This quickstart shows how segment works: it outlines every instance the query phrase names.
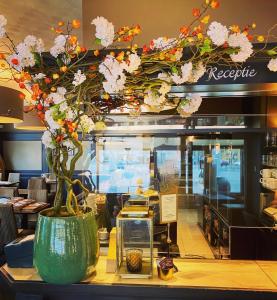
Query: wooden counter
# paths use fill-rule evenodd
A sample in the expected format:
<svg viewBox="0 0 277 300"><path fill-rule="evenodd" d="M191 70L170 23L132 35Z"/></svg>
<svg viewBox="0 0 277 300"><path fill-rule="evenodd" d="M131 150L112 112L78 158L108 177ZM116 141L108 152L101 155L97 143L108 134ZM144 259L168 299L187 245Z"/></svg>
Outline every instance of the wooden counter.
<svg viewBox="0 0 277 300"><path fill-rule="evenodd" d="M92 294L94 299L131 299L135 296L142 299L183 299L214 299L231 299L236 295L237 299L276 299L277 295L277 262L255 261L213 260L174 260L179 270L171 281L166 281L160 280L157 276L156 267L154 270L154 275L152 279L121 279L114 274L106 273L106 257L100 257L97 267L97 273L87 280L79 284L63 286L46 284L40 278L34 269L12 269L5 266L1 268L1 275L5 280L14 292L20 295L43 295L47 299L60 299L61 295L66 295L66 299L77 299L78 295L82 295L82 299L92 299ZM20 299L18 295L16 299Z"/></svg>

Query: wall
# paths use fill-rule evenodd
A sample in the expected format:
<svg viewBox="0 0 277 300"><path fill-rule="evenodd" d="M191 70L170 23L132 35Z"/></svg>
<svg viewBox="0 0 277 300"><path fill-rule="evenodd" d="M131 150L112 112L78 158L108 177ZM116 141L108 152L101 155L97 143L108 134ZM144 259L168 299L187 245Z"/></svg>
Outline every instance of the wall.
<svg viewBox="0 0 277 300"><path fill-rule="evenodd" d="M37 132L8 132L10 133L0 132L0 153L4 160L6 167L6 179L9 172L17 172L21 174L21 187L26 189L29 177L34 177L41 176L41 174L50 172L47 163L45 149L41 142L41 133ZM84 154L78 161L76 165L76 173L80 173L88 168L88 165L91 160L91 141L83 141L83 148Z"/></svg>
<svg viewBox="0 0 277 300"><path fill-rule="evenodd" d="M6 179L9 172L15 172L20 173L20 188L26 188L29 177L34 177L41 176L42 173L48 172L48 168L45 157L45 150L41 142L41 133L34 133L12 132L7 133L3 132L4 133L0 133L0 152L5 161L6 167Z"/></svg>
<svg viewBox="0 0 277 300"><path fill-rule="evenodd" d="M126 25L133 25L140 24L142 28L142 34L137 37L136 42L140 45L147 43L152 39L161 36L173 37L179 35L179 28L183 25L188 25L193 18L191 12L193 7L199 7L205 0L173 0L169 1L163 0L141 0L137 1L123 0L109 1L111 0L83 0L83 32L84 42L87 42L87 47L91 47L92 36L94 28L90 23L97 16L103 16L113 23L116 28ZM256 34L266 33L271 26L276 23L277 0L231 0L221 0L219 9L214 10L210 10L211 18L228 25L236 24L243 26L255 22L257 25Z"/></svg>

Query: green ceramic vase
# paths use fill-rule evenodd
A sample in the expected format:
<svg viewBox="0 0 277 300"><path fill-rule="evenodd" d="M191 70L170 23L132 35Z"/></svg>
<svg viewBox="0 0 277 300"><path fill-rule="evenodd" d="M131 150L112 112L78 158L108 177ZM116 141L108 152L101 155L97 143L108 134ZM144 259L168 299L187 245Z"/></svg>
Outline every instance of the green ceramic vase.
<svg viewBox="0 0 277 300"><path fill-rule="evenodd" d="M97 226L94 215L91 209L87 212L79 216L61 217L49 217L47 215L51 209L46 209L39 214L38 222L35 235L34 246L34 265L42 279L48 283L61 284L69 284L79 282L85 279L95 271L95 267L97 263L99 254L99 243L97 237Z"/></svg>

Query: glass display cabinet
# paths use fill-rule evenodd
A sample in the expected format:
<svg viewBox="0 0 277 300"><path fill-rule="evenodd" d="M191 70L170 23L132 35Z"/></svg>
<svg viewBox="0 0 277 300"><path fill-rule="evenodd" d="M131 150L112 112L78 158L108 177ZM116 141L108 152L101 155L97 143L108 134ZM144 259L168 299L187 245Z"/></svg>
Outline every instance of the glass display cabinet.
<svg viewBox="0 0 277 300"><path fill-rule="evenodd" d="M122 211L117 217L117 274L123 278L148 278L152 277L153 263L153 215L146 210L145 213L141 210L136 208L137 212L133 211L129 214L122 214Z"/></svg>

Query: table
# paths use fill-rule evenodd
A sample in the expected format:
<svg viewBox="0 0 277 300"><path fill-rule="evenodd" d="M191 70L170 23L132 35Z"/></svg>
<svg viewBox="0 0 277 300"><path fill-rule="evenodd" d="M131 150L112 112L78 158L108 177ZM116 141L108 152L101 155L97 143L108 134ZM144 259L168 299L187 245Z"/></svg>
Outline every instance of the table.
<svg viewBox="0 0 277 300"><path fill-rule="evenodd" d="M0 181L0 186L4 187L8 187L13 185L17 183L16 182L4 181Z"/></svg>
<svg viewBox="0 0 277 300"><path fill-rule="evenodd" d="M70 300L77 299L92 299L96 300L109 299L131 300L135 299L140 300L170 300L174 299L179 300L185 299L192 300L220 300L224 299L255 300L271 300L276 299L277 287L277 263L274 261L250 261L185 259L173 259L178 268L179 272L175 274L172 280L164 281L158 278L156 267L155 265L154 270L153 278L149 279L120 279L113 273L106 273L106 256L100 256L99 261L96 267L96 273L82 283L70 285L54 285L43 282L34 269L13 269L9 268L5 265L0 268L0 279L5 285L6 291L12 290L17 295L17 299L44 299L53 300L66 299Z"/></svg>
<svg viewBox="0 0 277 300"><path fill-rule="evenodd" d="M22 208L14 208L15 215L16 214L21 214L22 216L22 220L21 224L23 229L29 228L28 227L28 215L31 214L36 214L38 213L49 206L49 204L48 203L44 203L34 202Z"/></svg>
<svg viewBox="0 0 277 300"><path fill-rule="evenodd" d="M16 213L27 214L33 214L37 213L46 208L50 205L47 203L34 202L22 208L14 208L14 212Z"/></svg>

